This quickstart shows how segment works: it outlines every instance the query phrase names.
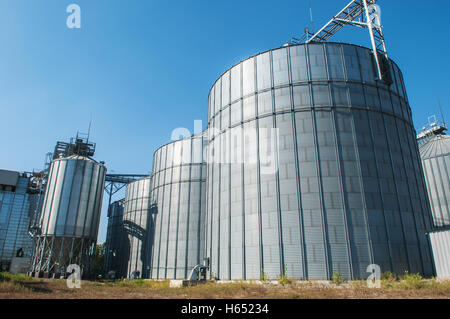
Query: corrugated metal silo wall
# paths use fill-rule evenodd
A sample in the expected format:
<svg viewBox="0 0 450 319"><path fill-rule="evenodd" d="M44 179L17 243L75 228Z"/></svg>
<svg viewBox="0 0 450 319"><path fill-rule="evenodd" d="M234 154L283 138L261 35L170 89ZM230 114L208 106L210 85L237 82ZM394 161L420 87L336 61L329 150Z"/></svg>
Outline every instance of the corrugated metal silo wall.
<svg viewBox="0 0 450 319"><path fill-rule="evenodd" d="M18 250L22 248L24 253L24 257L31 259L33 242L31 237L28 232L30 220L29 216L30 198L29 194L27 194L27 190L29 179L24 177L19 177L14 191L10 190L3 190L0 185L0 266L3 264L7 268L13 257L15 257Z"/></svg>
<svg viewBox="0 0 450 319"><path fill-rule="evenodd" d="M91 239L96 241L97 237L100 218L104 184L106 169L104 165L98 163L93 160L81 157L56 159L51 164L48 183L43 206L43 210L41 218L42 232L43 235L62 237L73 237Z"/></svg>
<svg viewBox="0 0 450 319"><path fill-rule="evenodd" d="M144 278L148 278L149 274L150 244L150 237L152 226L152 215L150 211L150 197L152 177L147 178L131 183L127 186L126 195L124 203L123 222L124 230L127 234L123 250L130 253L124 255L127 261L127 268L126 275L129 279L134 272L139 272L139 277Z"/></svg>
<svg viewBox="0 0 450 319"><path fill-rule="evenodd" d="M390 271L400 274L407 270L427 275L433 275L430 247L424 231L430 226L430 215L411 115L401 71L391 62L393 84L389 86L376 80L373 55L369 49L346 44L329 43L290 46L268 51L239 63L222 75L213 86L209 96L209 130L207 194L207 255L211 260L210 276L222 279L259 279L263 276L276 279L283 273L294 279L330 279L335 271L347 278L363 278L369 275L366 271L368 264L379 264L382 272Z"/></svg>
<svg viewBox="0 0 450 319"><path fill-rule="evenodd" d="M168 144L155 151L154 157L152 195L152 201L155 218L154 240L152 257L151 278L158 279L183 279L187 277L194 266L198 265L204 259L204 235L206 166L203 157L203 150L205 143L203 136L199 135Z"/></svg>
<svg viewBox="0 0 450 319"><path fill-rule="evenodd" d="M104 272L105 277L111 271L115 271L115 278L121 278L126 277L129 258L128 234L124 231L123 218L123 205L124 199L111 204L108 213L108 223L105 247Z"/></svg>
<svg viewBox="0 0 450 319"><path fill-rule="evenodd" d="M439 231L430 233L430 237L433 249L433 253L436 270L438 278L445 278L450 279L450 229L445 231Z"/></svg>
<svg viewBox="0 0 450 319"><path fill-rule="evenodd" d="M431 203L433 218L433 227L450 227L450 141L450 136L443 135L436 137L421 145L420 149L425 178L428 190L429 199Z"/></svg>

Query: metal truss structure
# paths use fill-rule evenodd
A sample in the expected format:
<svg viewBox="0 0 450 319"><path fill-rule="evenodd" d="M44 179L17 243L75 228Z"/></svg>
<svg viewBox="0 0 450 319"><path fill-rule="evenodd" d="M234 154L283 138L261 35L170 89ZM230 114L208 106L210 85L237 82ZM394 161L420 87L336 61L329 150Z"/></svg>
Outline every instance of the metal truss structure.
<svg viewBox="0 0 450 319"><path fill-rule="evenodd" d="M49 171L51 162L53 158L53 154L50 152L46 154L46 158L43 170L35 170L31 173L29 173L30 179L27 192L30 194L37 194L37 198L36 203L34 210L30 216L29 232L32 238L40 234L40 227L39 225L43 199L45 195L45 192L48 180Z"/></svg>
<svg viewBox="0 0 450 319"><path fill-rule="evenodd" d="M95 248L95 241L90 239L84 238L49 236L37 236L35 243L31 268L31 275L36 277L53 278L67 277L66 268L72 264L78 264L81 268L81 277L85 274L91 274L94 266Z"/></svg>
<svg viewBox="0 0 450 319"><path fill-rule="evenodd" d="M89 136L85 137L81 136L86 135L78 132L76 138L71 138L70 142L63 142L59 141L56 145L53 154L53 159L64 157L68 157L72 155L78 155L87 157L91 157L95 154L96 144L94 143L89 143Z"/></svg>
<svg viewBox="0 0 450 319"><path fill-rule="evenodd" d="M122 189L128 184L143 178L148 177L148 175L130 174L107 174L105 180L105 191L109 197L108 204L108 218L109 216L109 208L112 202L112 196L114 195Z"/></svg>
<svg viewBox="0 0 450 319"><path fill-rule="evenodd" d="M294 44L321 42L326 42L341 29L347 25L364 28L368 29L373 49L379 80L383 80L389 83L391 81L387 64L388 56L380 18L380 10L378 5L376 4L377 0L353 0L316 33L310 33L307 28L304 36L298 39L293 37L289 43Z"/></svg>

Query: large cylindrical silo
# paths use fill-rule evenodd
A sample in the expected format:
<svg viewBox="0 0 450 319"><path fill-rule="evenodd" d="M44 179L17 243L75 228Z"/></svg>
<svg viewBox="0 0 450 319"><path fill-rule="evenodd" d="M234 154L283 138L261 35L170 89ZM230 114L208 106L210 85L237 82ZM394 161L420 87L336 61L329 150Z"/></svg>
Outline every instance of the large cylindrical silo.
<svg viewBox="0 0 450 319"><path fill-rule="evenodd" d="M123 220L123 228L126 236L124 252L128 252L124 257L127 261L126 277L131 278L148 278L149 268L150 250L151 246L152 216L150 200L152 176L149 177L130 183L127 187L124 203Z"/></svg>
<svg viewBox="0 0 450 319"><path fill-rule="evenodd" d="M86 157L74 155L69 157L56 159L51 163L47 187L46 189L40 222L41 233L37 235L33 258L32 273L47 276L58 276L66 271L68 265L73 264L80 266L83 276L91 275L92 270L100 218L106 169L104 165Z"/></svg>
<svg viewBox="0 0 450 319"><path fill-rule="evenodd" d="M444 135L438 135L420 146L420 153L428 191L429 199L431 203L433 218L433 227L437 228L442 227L450 227L450 143L450 136Z"/></svg>
<svg viewBox="0 0 450 319"><path fill-rule="evenodd" d="M222 279L259 279L263 276L273 278L283 275L296 279L330 279L335 271L346 278L363 278L368 276L367 266L378 263L382 270L402 274L406 271L432 275L431 254L425 231L430 225L430 214L411 115L401 71L393 61L385 61L391 72L386 82L377 80L372 50L354 45L334 43L313 43L288 46L264 52L239 63L223 74L214 84L209 95L207 206L207 254L211 262L210 276Z"/></svg>
<svg viewBox="0 0 450 319"><path fill-rule="evenodd" d="M153 164L152 202L156 216L155 223L151 271L151 278L158 279L182 279L187 278L191 270L203 261L204 255L204 235L206 166L203 156L203 150L206 142L201 134L196 136L173 142L162 147L155 152Z"/></svg>

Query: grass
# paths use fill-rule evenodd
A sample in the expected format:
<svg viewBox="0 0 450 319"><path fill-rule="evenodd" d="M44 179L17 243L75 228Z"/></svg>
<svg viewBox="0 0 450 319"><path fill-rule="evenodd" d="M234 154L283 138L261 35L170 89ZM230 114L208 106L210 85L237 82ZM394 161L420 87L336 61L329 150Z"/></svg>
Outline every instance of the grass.
<svg viewBox="0 0 450 319"><path fill-rule="evenodd" d="M381 275L381 279L384 281L390 282L394 282L398 280L398 276L396 274L392 274L394 273L387 271L389 272L386 272Z"/></svg>
<svg viewBox="0 0 450 319"><path fill-rule="evenodd" d="M260 281L264 282L268 281L268 277L264 270L265 269L262 269L260 279Z"/></svg>
<svg viewBox="0 0 450 319"><path fill-rule="evenodd" d="M28 288L22 285L12 282L0 282L0 295L5 294L13 294L26 295L30 295L32 291Z"/></svg>
<svg viewBox="0 0 450 319"><path fill-rule="evenodd" d="M299 282L286 278L280 278L280 282L286 280L284 285L275 285L267 283L260 284L244 282L222 283L209 282L195 286L179 288L170 288L169 281L136 280L132 281L123 280L107 281L82 281L81 289L69 289L65 280L36 279L23 275L13 275L5 273L0 273L0 298L14 298L33 299L46 298L69 299L119 299L123 298L136 299L178 298L185 299L223 298L240 299L264 299L269 298L292 299L392 299L406 299L410 298L429 299L450 299L450 281L438 281L434 279L424 279L418 275L407 273L399 278L388 275L382 277L382 289L368 289L365 281L354 281L350 283L341 284L339 289L332 285L327 286L313 281L305 282Z"/></svg>
<svg viewBox="0 0 450 319"><path fill-rule="evenodd" d="M134 288L138 287L145 288L157 289L164 288L169 288L170 282L168 281L159 281L139 280L120 280L122 281L114 282L110 282L106 284L113 287L115 286L129 288Z"/></svg>
<svg viewBox="0 0 450 319"><path fill-rule="evenodd" d="M0 283L9 282L17 283L26 282L32 282L33 280L32 278L24 274L13 274L5 272L0 272Z"/></svg>
<svg viewBox="0 0 450 319"><path fill-rule="evenodd" d="M282 274L284 275L280 275L279 282L282 286L291 285L293 282L293 280L287 277L286 274Z"/></svg>
<svg viewBox="0 0 450 319"><path fill-rule="evenodd" d="M332 276L332 282L336 285L341 285L344 281L344 280L343 276L339 273L338 272L334 272Z"/></svg>
<svg viewBox="0 0 450 319"><path fill-rule="evenodd" d="M422 289L426 287L429 283L430 282L426 282L420 274L409 274L407 271L400 281L400 285L405 288L408 289Z"/></svg>

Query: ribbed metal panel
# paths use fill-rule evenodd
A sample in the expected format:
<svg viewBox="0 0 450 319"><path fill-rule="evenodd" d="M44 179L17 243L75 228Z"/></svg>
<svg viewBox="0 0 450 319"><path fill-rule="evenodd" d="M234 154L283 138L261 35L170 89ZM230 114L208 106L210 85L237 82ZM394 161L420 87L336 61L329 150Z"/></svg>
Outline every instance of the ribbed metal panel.
<svg viewBox="0 0 450 319"><path fill-rule="evenodd" d="M152 229L152 217L150 200L152 177L148 177L132 183L127 186L126 194L124 202L123 219L123 230L126 235L126 240L122 249L123 255L127 263L126 277L130 278L134 272L139 272L139 277L148 278L149 274L149 264L151 244L150 241L150 236Z"/></svg>
<svg viewBox="0 0 450 319"><path fill-rule="evenodd" d="M129 254L128 235L125 231L123 221L123 217L124 199L111 204L108 211L108 225L105 245L104 262L104 275L108 275L110 271L115 271L115 278L123 278L127 276L127 271L129 259Z"/></svg>
<svg viewBox="0 0 450 319"><path fill-rule="evenodd" d="M27 192L29 178L21 176L15 172L3 171L4 175L16 176L11 184L5 177L0 183L0 271L8 271L12 259L15 257L18 250L22 248L25 258L31 258L33 242L28 230L30 223L30 215L29 217L30 205L32 200ZM13 185L14 189L9 187Z"/></svg>
<svg viewBox="0 0 450 319"><path fill-rule="evenodd" d="M346 44L327 43L289 46L265 52L239 63L223 74L212 87L209 97L207 205L207 256L211 258L210 275L224 279L259 279L263 273L270 278L276 278L283 274L295 279L330 279L334 271L348 278L367 278L366 267L371 264L379 264L382 270L403 274L405 270L432 276L431 253L425 232L430 226L430 209L425 197L425 183L421 172L414 127L401 72L395 63L389 62L394 83L389 86L376 80L373 55L370 49ZM279 169L272 172L272 164Z"/></svg>
<svg viewBox="0 0 450 319"><path fill-rule="evenodd" d="M44 273L44 275L59 275L65 272L68 265L74 263L80 266L84 276L91 275L100 218L106 169L104 165L86 157L76 156L57 159L51 163L48 182L44 199L40 222L41 233L37 237L34 249L32 271L36 273Z"/></svg>
<svg viewBox="0 0 450 319"><path fill-rule="evenodd" d="M43 212L41 218L41 225L42 235L49 236L53 236L86 238L96 240L97 238L103 192L103 188L106 171L105 166L85 157L73 156L72 157L59 159L53 161L50 168L49 181L44 200Z"/></svg>
<svg viewBox="0 0 450 319"><path fill-rule="evenodd" d="M433 251L434 260L437 276L439 278L443 278L450 279L450 229L445 231L439 231L430 233L430 237Z"/></svg>
<svg viewBox="0 0 450 319"><path fill-rule="evenodd" d="M206 144L202 135L198 135L168 144L157 150L154 155L153 176L151 200L155 222L153 238L151 265L151 278L158 279L183 279L187 277L192 268L201 262L204 256L205 189L206 167L203 157L203 149Z"/></svg>
<svg viewBox="0 0 450 319"><path fill-rule="evenodd" d="M442 135L438 135L420 146L420 153L430 200L432 209L434 227L446 227L450 226L450 142L450 136Z"/></svg>

